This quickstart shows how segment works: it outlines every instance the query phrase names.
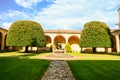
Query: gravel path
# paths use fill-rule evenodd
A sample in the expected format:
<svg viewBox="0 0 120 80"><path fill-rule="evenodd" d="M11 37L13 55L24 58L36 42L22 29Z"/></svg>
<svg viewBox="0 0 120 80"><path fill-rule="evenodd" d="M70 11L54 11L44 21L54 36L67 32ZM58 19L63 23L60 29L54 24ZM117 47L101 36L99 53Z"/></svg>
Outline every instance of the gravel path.
<svg viewBox="0 0 120 80"><path fill-rule="evenodd" d="M50 54L46 56L38 56L37 58L41 59L52 60L79 60L80 58L81 57L72 56L67 54L59 53L53 53L55 54Z"/></svg>
<svg viewBox="0 0 120 80"><path fill-rule="evenodd" d="M75 80L75 79L72 74L68 65L66 61L62 60L52 60L50 63L50 65L48 69L45 73L41 80Z"/></svg>

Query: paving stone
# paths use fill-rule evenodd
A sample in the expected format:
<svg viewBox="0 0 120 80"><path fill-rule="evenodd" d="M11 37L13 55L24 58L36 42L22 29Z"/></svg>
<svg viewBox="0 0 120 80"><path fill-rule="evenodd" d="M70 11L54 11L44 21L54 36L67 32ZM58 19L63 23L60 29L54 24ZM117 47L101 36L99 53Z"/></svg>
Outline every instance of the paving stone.
<svg viewBox="0 0 120 80"><path fill-rule="evenodd" d="M45 73L41 80L75 80L74 76L72 74L68 65L66 61L62 60L52 60L50 63L50 65L48 69Z"/></svg>

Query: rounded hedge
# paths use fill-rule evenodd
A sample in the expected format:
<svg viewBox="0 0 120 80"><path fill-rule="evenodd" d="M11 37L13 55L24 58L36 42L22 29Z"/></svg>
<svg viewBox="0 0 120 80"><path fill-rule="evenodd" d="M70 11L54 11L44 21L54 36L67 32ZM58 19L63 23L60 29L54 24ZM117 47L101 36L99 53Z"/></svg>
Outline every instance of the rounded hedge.
<svg viewBox="0 0 120 80"><path fill-rule="evenodd" d="M43 30L40 24L36 22L32 21L24 20L18 20L20 21L15 21L10 27L8 33L6 41L6 45L9 46L38 46L36 47L42 46L40 47L45 46L46 39L45 38Z"/></svg>
<svg viewBox="0 0 120 80"><path fill-rule="evenodd" d="M80 46L83 47L98 47L102 48L106 47L109 48L107 47L112 47L112 38L109 27L103 22L97 21L93 21L86 23L84 26L84 28L81 33Z"/></svg>

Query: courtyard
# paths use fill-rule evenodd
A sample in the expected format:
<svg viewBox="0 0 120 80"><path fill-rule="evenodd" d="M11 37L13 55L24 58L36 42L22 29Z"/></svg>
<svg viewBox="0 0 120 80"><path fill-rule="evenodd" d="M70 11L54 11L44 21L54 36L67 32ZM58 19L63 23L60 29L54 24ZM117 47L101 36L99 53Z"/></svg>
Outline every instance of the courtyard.
<svg viewBox="0 0 120 80"><path fill-rule="evenodd" d="M96 0L90 0L92 1L86 0L48 0L0 0L0 58L0 80L120 80L120 0L100 0L102 1Z"/></svg>

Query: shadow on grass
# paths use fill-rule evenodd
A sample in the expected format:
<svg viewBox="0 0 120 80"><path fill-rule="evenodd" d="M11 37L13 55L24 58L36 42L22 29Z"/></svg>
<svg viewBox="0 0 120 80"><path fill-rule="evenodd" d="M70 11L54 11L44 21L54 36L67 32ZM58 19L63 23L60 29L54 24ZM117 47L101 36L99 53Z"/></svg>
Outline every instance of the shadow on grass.
<svg viewBox="0 0 120 80"><path fill-rule="evenodd" d="M24 53L24 55L20 55L19 57L27 57L39 55L35 53Z"/></svg>
<svg viewBox="0 0 120 80"><path fill-rule="evenodd" d="M12 52L16 52L18 50L0 50L0 53Z"/></svg>
<svg viewBox="0 0 120 80"><path fill-rule="evenodd" d="M67 61L72 71L74 76L75 76L76 80L118 80L120 76L120 60L77 60L75 61Z"/></svg>
<svg viewBox="0 0 120 80"><path fill-rule="evenodd" d="M44 73L47 69L49 65L50 61L46 60L35 59L21 58L17 56L18 57L0 57L0 74L1 72L0 77L0 79L3 80L40 80L42 77Z"/></svg>
<svg viewBox="0 0 120 80"><path fill-rule="evenodd" d="M24 57L28 58L26 57L36 56L40 54L43 55L45 55L51 52L39 53L34 53L30 52L32 53L22 53L25 55L19 55L19 57Z"/></svg>
<svg viewBox="0 0 120 80"><path fill-rule="evenodd" d="M79 53L82 54L102 54L105 55L103 54L108 55L120 56L120 53L115 53L117 52L112 53L102 52L99 52L95 53Z"/></svg>

